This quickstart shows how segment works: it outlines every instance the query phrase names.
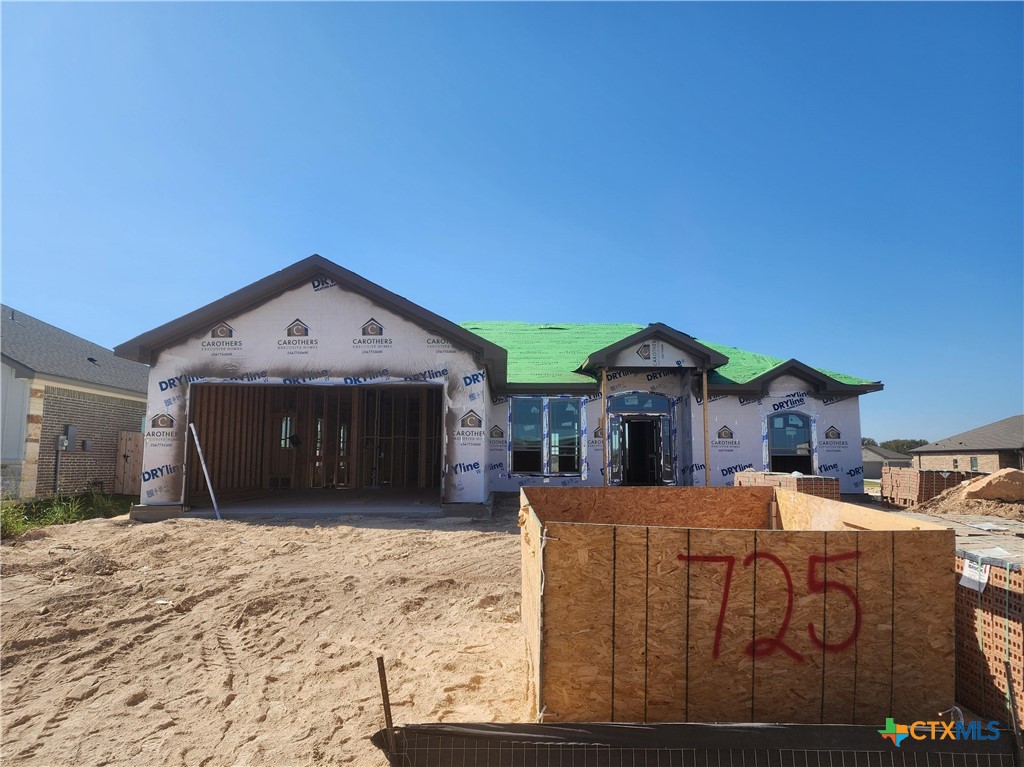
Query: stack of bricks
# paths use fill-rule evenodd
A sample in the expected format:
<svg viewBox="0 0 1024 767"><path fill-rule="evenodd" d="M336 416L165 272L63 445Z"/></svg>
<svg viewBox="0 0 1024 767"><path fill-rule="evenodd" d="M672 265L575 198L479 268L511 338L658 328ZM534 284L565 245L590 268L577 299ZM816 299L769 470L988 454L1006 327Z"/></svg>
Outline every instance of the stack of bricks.
<svg viewBox="0 0 1024 767"><path fill-rule="evenodd" d="M795 476L785 473L759 472L747 470L734 475L734 485L739 487L760 486L778 487L832 500L840 500L840 486L838 478L826 476Z"/></svg>
<svg viewBox="0 0 1024 767"><path fill-rule="evenodd" d="M1024 572L999 564L991 564L986 588L981 593L958 584L964 565L964 559L958 555L956 562L958 585L956 591L956 658L957 700L976 713L986 718L1000 721L1004 727L1009 720L1009 700L1007 683L1006 662L1010 663L1017 703L1017 719L1024 722Z"/></svg>
<svg viewBox="0 0 1024 767"><path fill-rule="evenodd" d="M883 501L889 504L902 507L909 507L925 502L951 487L955 487L963 481L983 476L983 473L959 471L934 471L911 468L899 468L883 466L881 472L881 496Z"/></svg>

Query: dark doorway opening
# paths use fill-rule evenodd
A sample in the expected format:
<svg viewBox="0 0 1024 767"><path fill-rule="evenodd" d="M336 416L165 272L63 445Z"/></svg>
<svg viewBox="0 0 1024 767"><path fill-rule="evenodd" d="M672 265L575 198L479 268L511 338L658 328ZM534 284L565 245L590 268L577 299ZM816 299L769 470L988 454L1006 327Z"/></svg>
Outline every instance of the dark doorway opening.
<svg viewBox="0 0 1024 767"><path fill-rule="evenodd" d="M652 418L624 418L625 444L624 485L653 485L660 484L661 453L660 455L659 422Z"/></svg>

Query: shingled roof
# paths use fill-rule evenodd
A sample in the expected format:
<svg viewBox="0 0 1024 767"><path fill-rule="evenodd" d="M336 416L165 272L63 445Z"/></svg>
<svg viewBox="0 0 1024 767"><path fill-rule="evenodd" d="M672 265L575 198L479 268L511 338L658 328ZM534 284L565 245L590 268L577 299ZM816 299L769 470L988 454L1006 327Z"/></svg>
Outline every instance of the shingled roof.
<svg viewBox="0 0 1024 767"><path fill-rule="evenodd" d="M884 460L911 460L912 456L875 445L862 445L862 452L870 452L875 454L880 458Z"/></svg>
<svg viewBox="0 0 1024 767"><path fill-rule="evenodd" d="M1017 415L956 435L913 449L911 453L1017 450L1024 449L1024 415Z"/></svg>
<svg viewBox="0 0 1024 767"><path fill-rule="evenodd" d="M27 377L40 374L144 394L147 390L148 366L117 357L112 351L5 305L0 305L0 357L21 376Z"/></svg>
<svg viewBox="0 0 1024 767"><path fill-rule="evenodd" d="M634 324L593 323L588 324L475 321L461 323L461 327L483 337L508 351L508 383L513 384L594 385L594 378L581 369L585 360L603 347L610 346L652 327ZM811 368L793 360L788 361L698 339L690 340L718 355L720 359L708 377L712 390L733 391L751 387L759 391L764 380L786 373L812 375L828 383L830 390L864 393L883 389L880 383L820 368Z"/></svg>

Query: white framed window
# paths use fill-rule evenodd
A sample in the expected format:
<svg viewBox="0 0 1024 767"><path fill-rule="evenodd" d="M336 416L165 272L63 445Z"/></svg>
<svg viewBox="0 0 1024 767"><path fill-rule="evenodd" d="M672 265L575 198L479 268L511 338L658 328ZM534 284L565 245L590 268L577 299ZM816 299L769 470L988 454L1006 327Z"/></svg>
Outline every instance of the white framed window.
<svg viewBox="0 0 1024 767"><path fill-rule="evenodd" d="M510 398L510 473L520 475L553 476L581 476L583 467L584 400L575 397L545 396L523 396Z"/></svg>

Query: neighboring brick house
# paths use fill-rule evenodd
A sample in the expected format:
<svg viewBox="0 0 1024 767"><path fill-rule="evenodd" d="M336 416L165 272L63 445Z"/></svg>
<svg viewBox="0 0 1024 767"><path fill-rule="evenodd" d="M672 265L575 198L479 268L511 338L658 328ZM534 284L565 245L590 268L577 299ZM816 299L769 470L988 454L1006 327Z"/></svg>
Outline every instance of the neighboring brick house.
<svg viewBox="0 0 1024 767"><path fill-rule="evenodd" d="M140 432L146 409L147 366L116 357L114 352L4 305L0 319L2 422L2 488L7 497L28 498L50 495L57 490L57 438L74 428L74 439L60 457L60 492L70 493L91 489L113 490L119 431Z"/></svg>
<svg viewBox="0 0 1024 767"><path fill-rule="evenodd" d="M1024 469L1024 415L1017 415L913 449L914 467L927 470L955 470L991 473L1003 468L1013 468Z"/></svg>
<svg viewBox="0 0 1024 767"><path fill-rule="evenodd" d="M877 446L864 445L861 449L862 458L864 467L864 478L869 479L880 479L882 466L908 468L912 466L912 456Z"/></svg>

